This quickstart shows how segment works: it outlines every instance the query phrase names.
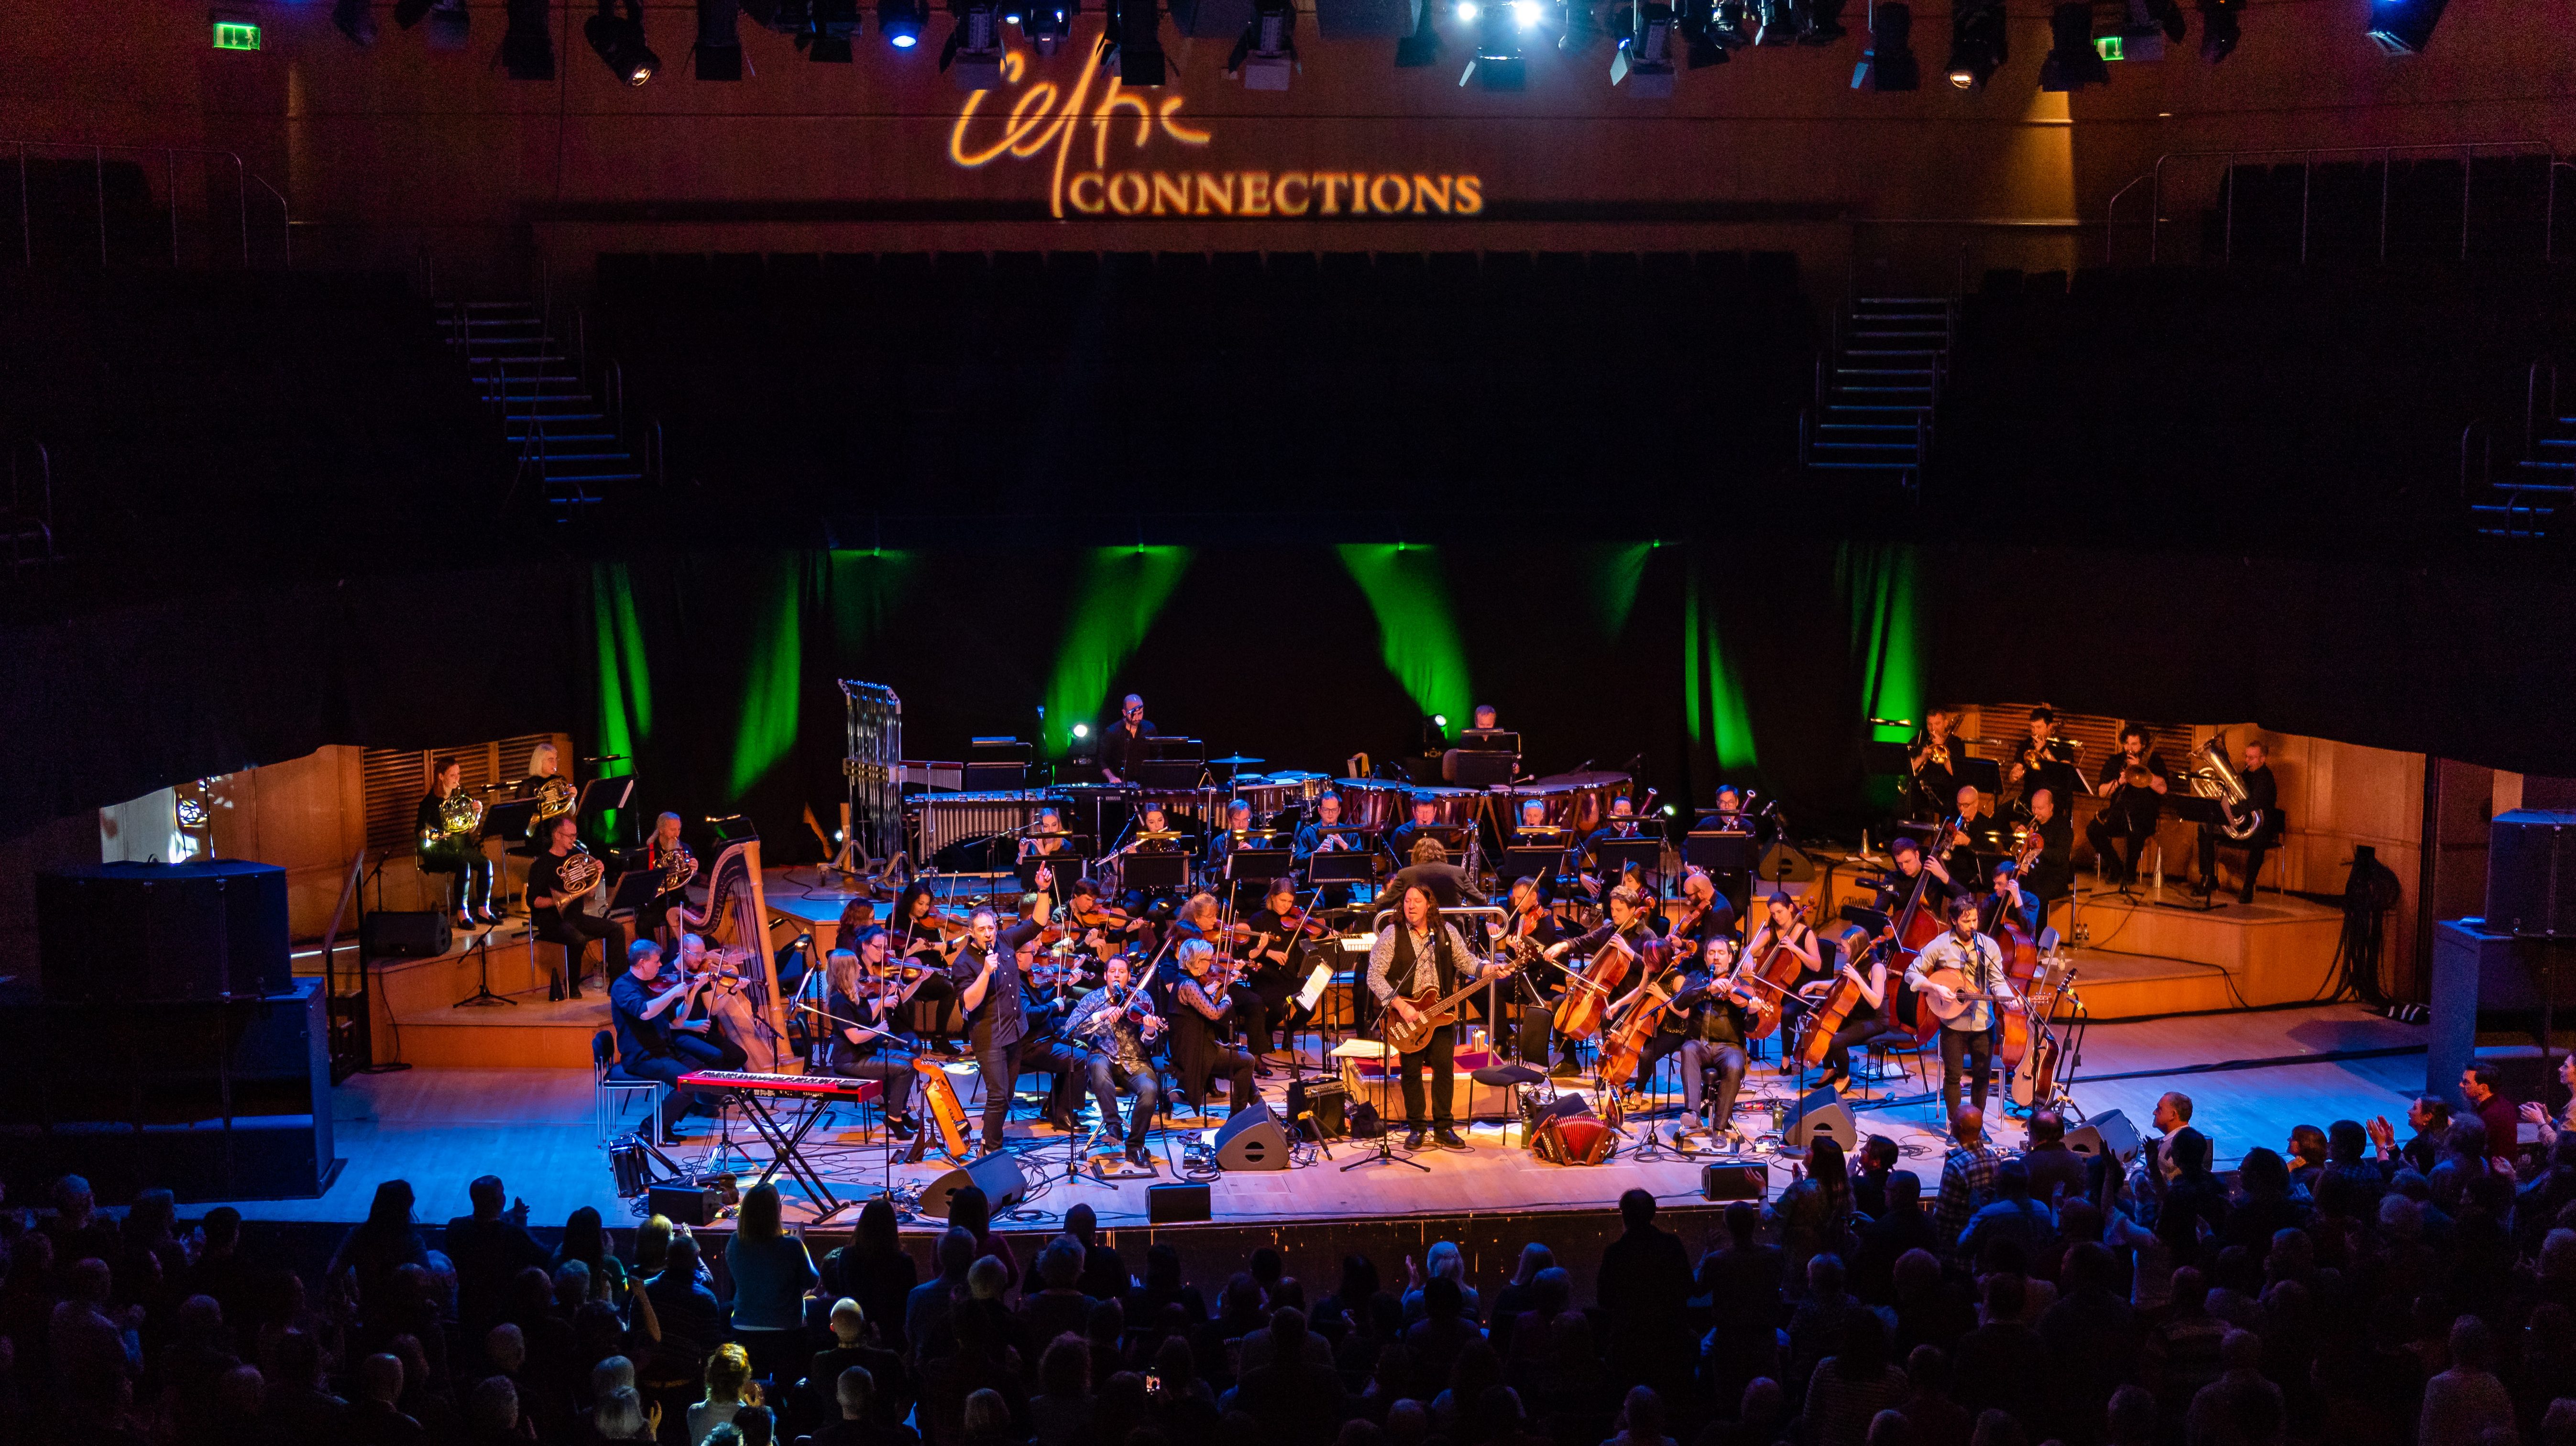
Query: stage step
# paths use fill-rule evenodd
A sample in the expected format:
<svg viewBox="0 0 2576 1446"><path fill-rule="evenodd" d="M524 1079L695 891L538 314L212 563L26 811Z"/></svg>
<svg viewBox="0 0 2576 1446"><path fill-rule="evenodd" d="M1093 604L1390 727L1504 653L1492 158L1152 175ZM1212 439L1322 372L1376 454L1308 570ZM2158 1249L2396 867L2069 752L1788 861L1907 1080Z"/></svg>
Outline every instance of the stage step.
<svg viewBox="0 0 2576 1446"><path fill-rule="evenodd" d="M588 987L581 1001L549 1002L544 988L508 993L500 957L494 959L495 989L514 1001L508 1005L453 1007L453 1001L394 1015L401 1060L421 1068L588 1068L594 1034L609 1025L609 1010L604 987ZM524 975L524 948L518 952L514 975ZM380 1057L394 1040L379 1043ZM464 994L474 987L469 972Z"/></svg>

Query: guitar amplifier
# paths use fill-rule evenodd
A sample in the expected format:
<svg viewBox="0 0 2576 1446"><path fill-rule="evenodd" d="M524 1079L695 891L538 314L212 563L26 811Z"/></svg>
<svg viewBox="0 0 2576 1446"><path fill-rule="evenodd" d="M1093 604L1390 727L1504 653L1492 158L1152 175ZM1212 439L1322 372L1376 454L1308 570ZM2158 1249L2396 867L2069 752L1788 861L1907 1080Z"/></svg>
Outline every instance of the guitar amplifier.
<svg viewBox="0 0 2576 1446"><path fill-rule="evenodd" d="M1338 1080L1318 1079L1314 1080L1292 1080L1287 1091L1288 1114L1300 1134L1310 1142L1342 1138L1349 1133L1347 1114L1351 1096L1347 1085Z"/></svg>

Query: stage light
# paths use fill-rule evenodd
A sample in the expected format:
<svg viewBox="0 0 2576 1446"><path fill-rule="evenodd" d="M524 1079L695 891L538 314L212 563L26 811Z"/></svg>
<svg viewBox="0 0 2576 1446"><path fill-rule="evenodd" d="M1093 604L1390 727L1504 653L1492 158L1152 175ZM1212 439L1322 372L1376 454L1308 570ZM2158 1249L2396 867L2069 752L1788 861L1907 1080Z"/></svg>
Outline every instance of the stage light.
<svg viewBox="0 0 2576 1446"><path fill-rule="evenodd" d="M878 19L880 32L892 48L908 51L917 47L924 24L926 7L922 0L879 0Z"/></svg>
<svg viewBox="0 0 2576 1446"><path fill-rule="evenodd" d="M1166 58L1160 40L1161 10L1159 0L1108 0L1104 37L1115 53L1120 84L1131 87L1159 87L1166 82Z"/></svg>
<svg viewBox="0 0 2576 1446"><path fill-rule="evenodd" d="M737 26L739 0L697 0L697 39L692 51L695 78L704 81L739 82L744 74L744 54L740 43Z"/></svg>
<svg viewBox="0 0 2576 1446"><path fill-rule="evenodd" d="M2390 55L2409 55L2421 53L2444 11L2447 0L2372 0L2368 36Z"/></svg>
<svg viewBox="0 0 2576 1446"><path fill-rule="evenodd" d="M1460 5L1461 19L1472 13L1477 23L1476 51L1462 72L1459 83L1462 87L1474 79L1485 89L1495 91L1519 91L1526 87L1526 66L1522 51L1524 26L1517 11L1537 9L1535 0L1509 0L1508 4Z"/></svg>
<svg viewBox="0 0 2576 1446"><path fill-rule="evenodd" d="M526 81L552 81L555 77L555 57L551 31L552 9L551 0L507 0L505 32L499 54L504 71L511 79Z"/></svg>
<svg viewBox="0 0 2576 1446"><path fill-rule="evenodd" d="M2085 0L2072 0L2056 6L2051 17L2052 47L2041 67L2040 89L2045 92L2071 92L2092 84L2107 84L2107 67L2093 45L2091 5Z"/></svg>
<svg viewBox="0 0 2576 1446"><path fill-rule="evenodd" d="M352 44L362 49L373 47L378 35L378 26L372 10L372 0L335 0L332 16L333 24Z"/></svg>
<svg viewBox="0 0 2576 1446"><path fill-rule="evenodd" d="M1666 817L1673 817L1677 816L1678 811L1675 805L1668 803L1662 806L1661 812Z"/></svg>
<svg viewBox="0 0 2576 1446"><path fill-rule="evenodd" d="M625 0L625 15L616 14L615 0L600 0L599 10L585 21L584 32L587 42L612 74L629 86L641 86L649 82L661 67L660 57L646 44L640 0Z"/></svg>
<svg viewBox="0 0 2576 1446"><path fill-rule="evenodd" d="M1911 91L1919 88L1919 62L1910 47L1911 8L1900 0L1890 0L1875 7L1871 18L1872 42L1853 72L1853 88L1859 88L1866 79L1876 91Z"/></svg>
<svg viewBox="0 0 2576 1446"><path fill-rule="evenodd" d="M1399 68L1420 68L1436 63L1440 42L1433 20L1433 9L1428 0L1412 0L1415 11L1415 26L1412 33L1397 42L1394 64ZM1466 5L1472 7L1472 0L1465 0Z"/></svg>
<svg viewBox="0 0 2576 1446"><path fill-rule="evenodd" d="M1509 9L1514 22L1518 29L1524 32L1535 30L1544 22L1544 10L1537 0L1510 0Z"/></svg>
<svg viewBox="0 0 2576 1446"><path fill-rule="evenodd" d="M1957 89L1983 89L1997 69L2008 59L2008 33L2004 0L1961 0L1952 15L1952 37L1948 74L1949 82Z"/></svg>
<svg viewBox="0 0 2576 1446"><path fill-rule="evenodd" d="M1003 17L998 0L950 0L955 19L938 63L960 89L969 91L999 89L1004 45L1001 32Z"/></svg>
<svg viewBox="0 0 2576 1446"><path fill-rule="evenodd" d="M1461 0L1454 10L1459 21L1472 23L1478 19L1481 12L1476 0Z"/></svg>
<svg viewBox="0 0 2576 1446"><path fill-rule="evenodd" d="M1630 94L1649 99L1668 99L1674 92L1674 67L1670 56L1674 19L1671 6L1654 0L1633 0L1614 16L1614 29L1621 32L1609 67L1612 86L1628 83Z"/></svg>
<svg viewBox="0 0 2576 1446"><path fill-rule="evenodd" d="M465 49L469 41L470 19L464 0L434 0L427 12L426 44L431 50L460 51Z"/></svg>
<svg viewBox="0 0 2576 1446"><path fill-rule="evenodd" d="M1295 11L1289 0L1257 0L1254 15L1230 55L1224 71L1229 78L1239 77L1246 89L1287 91L1298 64L1293 38Z"/></svg>
<svg viewBox="0 0 2576 1446"><path fill-rule="evenodd" d="M1745 37L1731 30L1727 7L1705 0L1683 0L1676 12L1676 30L1684 38L1687 63L1693 70L1729 62L1729 46L1744 43ZM1740 14L1742 7L1741 0L1732 0L1732 8Z"/></svg>
<svg viewBox="0 0 2576 1446"><path fill-rule="evenodd" d="M2214 64L2222 60L2235 49L2241 38L2241 13L2244 0L2199 0L2199 8L2202 18L2202 37L2200 52L2204 59Z"/></svg>
<svg viewBox="0 0 2576 1446"><path fill-rule="evenodd" d="M1024 35L1041 56L1055 55L1070 35L1072 17L1079 12L1079 0L1065 0L1061 3L1050 3L1041 0L1031 6L1020 21Z"/></svg>
<svg viewBox="0 0 2576 1446"><path fill-rule="evenodd" d="M813 63L849 64L854 61L853 43L863 29L859 0L788 0L779 7L780 22L793 21L798 27L796 43Z"/></svg>
<svg viewBox="0 0 2576 1446"><path fill-rule="evenodd" d="M1071 733L1073 738L1077 740L1087 739L1090 731L1086 723L1077 723L1072 726Z"/></svg>

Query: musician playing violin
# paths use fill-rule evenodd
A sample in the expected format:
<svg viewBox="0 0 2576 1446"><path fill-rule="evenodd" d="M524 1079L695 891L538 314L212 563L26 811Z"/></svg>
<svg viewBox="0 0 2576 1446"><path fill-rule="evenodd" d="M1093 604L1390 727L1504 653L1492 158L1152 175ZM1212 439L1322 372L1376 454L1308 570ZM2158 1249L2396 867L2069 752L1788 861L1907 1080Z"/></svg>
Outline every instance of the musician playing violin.
<svg viewBox="0 0 2576 1446"><path fill-rule="evenodd" d="M1678 1146L1689 1132L1741 1138L1731 1121L1735 1099L1748 1069L1743 1010L1724 994L1725 984L1739 969L1735 940L1727 934L1711 934L1687 969L1670 1006L1680 1019L1679 1044L1683 1082L1683 1119L1677 1122L1672 1136ZM1660 1038L1648 1047L1648 1056L1660 1060ZM1641 1076L1653 1067L1641 1061Z"/></svg>
<svg viewBox="0 0 2576 1446"><path fill-rule="evenodd" d="M1271 1027L1262 998L1237 970L1226 973L1227 1018L1246 1040L1257 1077L1271 1077L1270 1067L1263 1061L1272 1051ZM1208 943L1221 961L1229 958L1234 944L1253 938L1247 922L1237 922L1230 930L1224 926L1222 910L1214 894L1202 893L1192 897L1183 905L1173 930L1183 943L1197 940Z"/></svg>
<svg viewBox="0 0 2576 1446"><path fill-rule="evenodd" d="M1257 1097L1254 1056L1223 1042L1218 1029L1238 1007L1230 966L1220 962L1216 948L1205 938L1186 938L1178 946L1175 954L1184 976L1175 989L1174 1055L1184 1096L1193 1098L1203 1114L1209 1086L1220 1075L1228 1081L1229 1115L1249 1108Z"/></svg>
<svg viewBox="0 0 2576 1446"><path fill-rule="evenodd" d="M1442 999L1487 973L1487 962L1472 953L1456 926L1443 920L1436 900L1427 886L1415 885L1404 892L1398 914L1379 930L1371 949L1367 978L1369 991L1381 1006L1409 1024L1421 1016L1413 1000L1427 991ZM1418 1152L1424 1145L1426 1112L1420 1071L1428 1064L1433 1096L1428 1112L1432 1138L1444 1149L1462 1152L1472 1149L1454 1127L1453 1086L1457 1026L1453 1023L1437 1027L1422 1050L1400 1055L1396 1061L1406 1112L1405 1150Z"/></svg>
<svg viewBox="0 0 2576 1446"><path fill-rule="evenodd" d="M1303 976L1311 966L1308 941L1325 927L1297 906L1293 879L1284 877L1270 882L1262 908L1244 921L1252 936L1244 948L1248 984L1258 999L1265 1022L1265 1035L1275 1040L1297 1024L1296 996Z"/></svg>
<svg viewBox="0 0 2576 1446"><path fill-rule="evenodd" d="M884 928L869 924L858 931L844 948L832 949L825 961L830 1036L821 1064L840 1077L877 1079L883 1086L886 1127L896 1139L910 1139L919 1129L910 1109L916 1073L905 1050L895 1038L894 1008L908 981L889 957L890 936Z"/></svg>
<svg viewBox="0 0 2576 1446"><path fill-rule="evenodd" d="M946 971L953 944L964 937L969 923L935 908L935 898L926 885L917 881L902 892L894 908L890 953L907 964ZM958 1052L944 1030L948 1004L959 996L956 985L944 975L923 981L914 996L916 1025L927 1019L928 1049L933 1054L952 1055Z"/></svg>
<svg viewBox="0 0 2576 1446"><path fill-rule="evenodd" d="M1161 1094L1161 1081L1152 1056L1168 1022L1153 1009L1151 999L1134 991L1127 960L1115 956L1106 963L1104 982L1073 1005L1066 1023L1066 1035L1085 1049L1083 1075L1099 1107L1103 1133L1123 1138L1125 1159L1150 1170L1153 1164L1144 1140ZM1120 1122L1118 1094L1123 1089L1134 1096L1123 1132Z"/></svg>
<svg viewBox="0 0 2576 1446"><path fill-rule="evenodd" d="M1564 961L1570 954L1589 960L1616 937L1641 959L1660 944L1650 922L1653 909L1652 899L1642 890L1626 884L1611 889L1606 921L1580 936L1562 939L1544 949L1544 958ZM1544 1039L1535 1040L1525 1019L1522 1057L1535 1062L1550 1058L1550 1049ZM1559 1036L1554 1047L1559 1060L1551 1072L1560 1076L1575 1074L1571 1041ZM1563 1004L1564 990L1550 997L1550 1013L1545 1017L1552 1029L1555 1009Z"/></svg>
<svg viewBox="0 0 2576 1446"><path fill-rule="evenodd" d="M1719 893L1711 876L1695 865L1686 869L1681 885L1682 909L1666 933L1676 948L1695 958L1703 951L1708 940L1721 935L1733 938L1737 921L1734 908Z"/></svg>
<svg viewBox="0 0 2576 1446"><path fill-rule="evenodd" d="M1144 920L1130 916L1123 911L1106 907L1099 900L1096 885L1085 877L1074 882L1070 889L1066 912L1071 921L1083 929L1082 942L1105 959L1114 953L1120 941L1131 939L1147 927Z"/></svg>
<svg viewBox="0 0 2576 1446"><path fill-rule="evenodd" d="M1016 1074L1044 1074L1052 1080L1044 1115L1048 1123L1067 1133L1074 1131L1085 1078L1078 1050L1062 1031L1064 997L1058 975L1071 961L1058 961L1047 953L1050 909L1044 894L1023 895L1021 921L997 935L998 947L1009 952L1021 986L1023 1035L1017 1051Z"/></svg>
<svg viewBox="0 0 2576 1446"><path fill-rule="evenodd" d="M1947 987L1929 982L1927 976L1936 970L1952 969L1965 979L1965 993L1995 997L1973 999L1956 1017L1946 1021L1940 1031L1945 1115L1957 1118L1963 1073L1970 1073L1972 1106L1982 1111L1988 1094L2000 1009L2020 1007L2006 972L2000 945L1978 928L1979 909L1974 897L1962 896L1948 902L1949 931L1922 948L1904 974L1906 984L1924 998L1950 1004L1955 996Z"/></svg>

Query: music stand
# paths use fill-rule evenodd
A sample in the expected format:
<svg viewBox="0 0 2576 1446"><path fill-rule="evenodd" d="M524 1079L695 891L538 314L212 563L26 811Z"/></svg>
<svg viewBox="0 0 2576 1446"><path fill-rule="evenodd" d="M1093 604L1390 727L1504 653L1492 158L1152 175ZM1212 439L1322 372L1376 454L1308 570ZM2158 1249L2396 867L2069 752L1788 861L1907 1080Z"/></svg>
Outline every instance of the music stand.
<svg viewBox="0 0 2576 1446"><path fill-rule="evenodd" d="M1752 873L1758 865L1758 840L1754 833L1720 830L1694 830L1686 835L1682 851L1683 862L1711 873Z"/></svg>
<svg viewBox="0 0 2576 1446"><path fill-rule="evenodd" d="M604 916L613 916L622 910L639 918L646 907L660 895L661 870L652 868L630 869L621 874L603 911Z"/></svg>
<svg viewBox="0 0 2576 1446"><path fill-rule="evenodd" d="M1225 876L1231 886L1237 912L1250 912L1258 909L1263 901L1255 898L1247 909L1241 891L1247 888L1266 888L1276 880L1294 877L1294 856L1292 851L1284 849L1247 849L1228 853Z"/></svg>
<svg viewBox="0 0 2576 1446"><path fill-rule="evenodd" d="M1461 749L1454 757L1450 782L1459 787L1480 788L1510 784L1517 773L1520 755L1516 752Z"/></svg>
<svg viewBox="0 0 2576 1446"><path fill-rule="evenodd" d="M1501 857L1502 873L1513 880L1526 876L1537 879L1545 889L1562 871L1566 845L1558 844L1545 847L1515 846L1505 849Z"/></svg>
<svg viewBox="0 0 2576 1446"><path fill-rule="evenodd" d="M516 799L487 805L477 840L478 849L483 841L496 839L502 842L506 851L515 846L526 847L537 807L536 799Z"/></svg>
<svg viewBox="0 0 2576 1446"><path fill-rule="evenodd" d="M1961 753L1954 758L1953 776L1960 784L1973 784L1989 797L2001 797L2003 784L2000 760L1970 756Z"/></svg>
<svg viewBox="0 0 2576 1446"><path fill-rule="evenodd" d="M2178 818L2204 828L2215 827L2226 821L2226 810L2220 800L2180 791L2169 791L2161 800ZM2197 912L2209 912L2225 907L2216 900L2215 878L2202 879L2200 889L2187 889L2181 899L2168 900L2160 897L2153 901L2159 907L2182 909Z"/></svg>
<svg viewBox="0 0 2576 1446"><path fill-rule="evenodd" d="M1049 867L1054 875L1055 893L1059 900L1068 897L1073 883L1087 876L1085 867L1091 860L1079 851L1079 836L1067 834L1065 848L1050 854L1031 855L1020 860L1016 868L1023 893L1035 891L1035 872L1041 866Z"/></svg>
<svg viewBox="0 0 2576 1446"><path fill-rule="evenodd" d="M1664 841L1654 837L1603 839L1595 847L1596 858L1605 881L1623 875L1631 865L1642 873L1656 875L1660 882L1660 864Z"/></svg>
<svg viewBox="0 0 2576 1446"><path fill-rule="evenodd" d="M1466 849L1466 839L1472 834L1474 826L1470 824L1435 823L1413 826L1412 840L1417 841L1426 837L1437 839L1449 853L1450 861L1455 862L1463 861ZM1393 852L1392 831L1382 843L1389 852ZM1408 857L1397 857L1399 867L1408 865L1413 861Z"/></svg>
<svg viewBox="0 0 2576 1446"><path fill-rule="evenodd" d="M632 795L635 778L632 774L610 778L596 778L581 786L575 811L581 836L601 837L596 830L599 816L606 811L624 809Z"/></svg>
<svg viewBox="0 0 2576 1446"><path fill-rule="evenodd" d="M1189 855L1175 849L1167 851L1129 853L1123 861L1122 882L1127 889L1143 891L1158 889L1186 890L1189 879Z"/></svg>

